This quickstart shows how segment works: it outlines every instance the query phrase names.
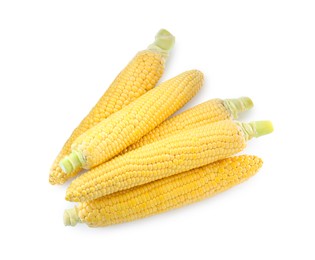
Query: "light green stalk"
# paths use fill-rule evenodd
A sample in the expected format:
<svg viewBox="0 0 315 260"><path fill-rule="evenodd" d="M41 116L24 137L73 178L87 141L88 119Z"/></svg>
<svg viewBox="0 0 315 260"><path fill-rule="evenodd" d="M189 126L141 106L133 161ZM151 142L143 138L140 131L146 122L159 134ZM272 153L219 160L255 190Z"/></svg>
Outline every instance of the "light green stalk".
<svg viewBox="0 0 315 260"><path fill-rule="evenodd" d="M155 42L150 45L149 45L147 49L150 50L156 51L162 54L164 58L167 58L170 50L171 50L174 45L175 41L175 38L171 33L164 29L162 29L156 34L155 38Z"/></svg>
<svg viewBox="0 0 315 260"><path fill-rule="evenodd" d="M74 208L68 209L64 211L64 225L67 226L74 226L78 223L81 223L81 221L78 215L77 209L75 206Z"/></svg>
<svg viewBox="0 0 315 260"><path fill-rule="evenodd" d="M273 132L273 126L271 121L252 121L254 122L246 123L236 122L236 124L238 124L242 131L244 135L246 141L252 139L253 137L257 137L256 138L264 135L269 134Z"/></svg>
<svg viewBox="0 0 315 260"><path fill-rule="evenodd" d="M85 161L81 153L76 151L72 151L69 155L64 157L60 162L60 166L63 171L68 174L72 173L73 171L82 167Z"/></svg>
<svg viewBox="0 0 315 260"><path fill-rule="evenodd" d="M253 105L253 101L248 97L239 97L241 98L233 99L225 99L223 102L224 106L229 110L233 118L233 119L237 119L239 113L246 111L252 108L254 104Z"/></svg>

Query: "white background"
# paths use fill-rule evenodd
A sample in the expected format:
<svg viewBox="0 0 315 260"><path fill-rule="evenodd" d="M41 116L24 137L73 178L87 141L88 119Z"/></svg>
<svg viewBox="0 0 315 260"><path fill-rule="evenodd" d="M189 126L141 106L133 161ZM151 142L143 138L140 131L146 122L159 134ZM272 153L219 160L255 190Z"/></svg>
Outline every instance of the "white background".
<svg viewBox="0 0 315 260"><path fill-rule="evenodd" d="M314 259L315 224L314 201L315 196L314 141L315 35L315 10L314 1L267 0L263 1L242 0L236 1L163 1L0 1L0 67L1 159L0 217L1 259L33 258L58 259L283 259ZM157 216L125 224L96 229L81 225L74 227L64 227L62 218L64 209L73 206L64 200L66 186L51 186L48 182L48 170L66 138L103 93L117 74L137 52L152 42L155 34L161 28L166 28L176 36L176 44L168 62L162 81L189 69L198 69L204 72L206 78L204 88L185 108L215 97L230 98L248 95L255 101L255 108L241 117L243 121L269 119L273 121L275 129L273 134L250 142L244 153L259 155L264 161L264 166L257 175L245 183L211 199Z"/></svg>

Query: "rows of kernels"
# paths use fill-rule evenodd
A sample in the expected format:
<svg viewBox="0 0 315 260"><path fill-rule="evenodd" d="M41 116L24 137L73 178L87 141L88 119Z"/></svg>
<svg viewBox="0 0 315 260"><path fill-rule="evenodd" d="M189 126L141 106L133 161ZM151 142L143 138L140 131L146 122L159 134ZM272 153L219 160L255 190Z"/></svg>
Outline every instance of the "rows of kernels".
<svg viewBox="0 0 315 260"><path fill-rule="evenodd" d="M164 70L164 59L161 54L153 51L141 51L134 58L116 78L106 92L100 99L96 105L82 121L64 145L62 149L52 165L49 178L50 184L62 184L69 179L77 175L79 171L78 169L70 174L65 174L59 166L59 161L71 152L71 145L77 138L87 130L91 128L110 115L118 111L123 107L126 106L143 94L154 87L162 75Z"/></svg>
<svg viewBox="0 0 315 260"><path fill-rule="evenodd" d="M78 207L79 216L81 220L91 226L105 226L134 220L150 216L193 203L212 196L244 181L256 173L263 163L259 157L243 155L229 158L195 169L152 182L144 185L135 187L128 190L122 191L91 201L80 203Z"/></svg>
<svg viewBox="0 0 315 260"><path fill-rule="evenodd" d="M190 129L194 128L222 120L230 119L231 115L230 113L223 104L223 101L219 99L213 99L198 105L188 110L165 121L140 139L140 140L126 148L123 153L130 151L142 146L162 139L177 133L181 131Z"/></svg>
<svg viewBox="0 0 315 260"><path fill-rule="evenodd" d="M201 87L203 80L203 76L201 72L194 70L183 73L178 76L163 83L159 86L140 97L133 103L104 120L97 125L80 136L72 145L72 149L80 152L83 156L85 160L83 167L89 169L106 161L118 154L130 145L137 141L143 136L153 129L168 117L180 108L192 98Z"/></svg>
<svg viewBox="0 0 315 260"><path fill-rule="evenodd" d="M146 183L205 165L230 156L244 149L246 145L243 135L237 125L232 120L224 120L194 129L187 130L180 133L150 144L144 146L117 157L85 173L72 182L67 190L66 199L72 201L81 201L90 200L139 185Z"/></svg>
<svg viewBox="0 0 315 260"><path fill-rule="evenodd" d="M164 70L164 59L160 53L145 50L137 54L127 66L116 78L106 93L107 95L102 96L99 101L90 113L84 120L87 126L85 131L95 125L115 112L119 111L123 107L129 104L143 94L154 87L162 75Z"/></svg>

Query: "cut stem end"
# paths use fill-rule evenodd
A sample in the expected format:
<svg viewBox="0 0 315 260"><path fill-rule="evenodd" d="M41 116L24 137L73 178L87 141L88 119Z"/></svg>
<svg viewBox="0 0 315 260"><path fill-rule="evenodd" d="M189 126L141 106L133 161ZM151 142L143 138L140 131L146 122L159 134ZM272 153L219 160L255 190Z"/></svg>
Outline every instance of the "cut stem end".
<svg viewBox="0 0 315 260"><path fill-rule="evenodd" d="M167 57L169 52L173 47L175 42L175 38L171 33L164 29L162 29L156 34L154 43L153 43L150 45L148 47L149 50L153 50L159 52L165 57Z"/></svg>
<svg viewBox="0 0 315 260"><path fill-rule="evenodd" d="M60 161L59 165L64 173L69 174L73 172L78 169L82 168L83 163L83 159L82 155L78 152L76 151L72 151L70 154Z"/></svg>
<svg viewBox="0 0 315 260"><path fill-rule="evenodd" d="M242 123L238 122L237 124L239 125L241 129L244 134L246 140L249 140L254 137L258 138L258 137L269 134L273 132L273 126L271 121L252 121L254 122L246 123Z"/></svg>
<svg viewBox="0 0 315 260"><path fill-rule="evenodd" d="M223 101L224 106L229 110L233 118L234 119L238 118L238 114L242 112L246 111L252 108L253 106L254 105L252 100L248 97L239 97L241 98L233 99L227 99Z"/></svg>
<svg viewBox="0 0 315 260"><path fill-rule="evenodd" d="M272 133L274 129L271 121L255 121L251 123L255 126L252 126L256 129L254 137L258 137Z"/></svg>
<svg viewBox="0 0 315 260"><path fill-rule="evenodd" d="M75 206L74 208L68 209L64 211L64 216L63 218L65 227L66 226L74 226L78 223L81 223L81 221L78 215L77 209Z"/></svg>

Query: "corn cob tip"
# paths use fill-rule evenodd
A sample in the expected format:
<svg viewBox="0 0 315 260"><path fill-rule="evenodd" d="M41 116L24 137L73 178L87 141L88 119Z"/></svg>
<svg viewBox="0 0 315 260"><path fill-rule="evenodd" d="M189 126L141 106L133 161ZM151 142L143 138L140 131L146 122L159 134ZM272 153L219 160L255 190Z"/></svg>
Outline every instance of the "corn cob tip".
<svg viewBox="0 0 315 260"><path fill-rule="evenodd" d="M63 218L65 227L66 226L74 226L78 223L81 223L81 221L78 215L77 209L75 206L74 208L68 209L64 211L64 216Z"/></svg>
<svg viewBox="0 0 315 260"><path fill-rule="evenodd" d="M79 152L75 151L72 151L69 155L65 157L60 161L59 165L64 173L69 174L78 169L82 167L84 161L82 156Z"/></svg>
<svg viewBox="0 0 315 260"><path fill-rule="evenodd" d="M229 110L231 114L234 119L238 118L238 114L242 112L246 111L252 108L253 106L254 105L252 100L248 97L239 97L241 98L233 99L227 99L223 102L225 107Z"/></svg>
<svg viewBox="0 0 315 260"><path fill-rule="evenodd" d="M241 129L244 134L246 140L249 140L254 137L258 138L258 137L269 134L273 132L273 126L271 121L252 121L254 122L246 123L237 122Z"/></svg>
<svg viewBox="0 0 315 260"><path fill-rule="evenodd" d="M73 197L74 197L72 193L69 189L69 187L66 191L66 193L65 200L69 201L74 202Z"/></svg>
<svg viewBox="0 0 315 260"><path fill-rule="evenodd" d="M53 176L49 176L49 182L51 185L55 185L56 183L55 178Z"/></svg>
<svg viewBox="0 0 315 260"><path fill-rule="evenodd" d="M150 50L154 50L160 52L163 56L167 57L169 52L173 47L175 42L175 38L171 33L164 29L162 29L156 34L154 43L148 46L149 51Z"/></svg>

